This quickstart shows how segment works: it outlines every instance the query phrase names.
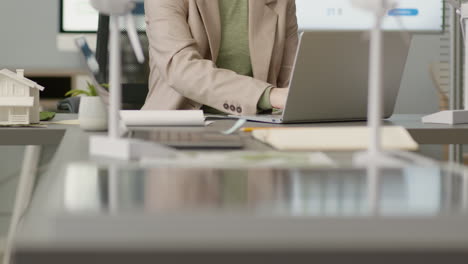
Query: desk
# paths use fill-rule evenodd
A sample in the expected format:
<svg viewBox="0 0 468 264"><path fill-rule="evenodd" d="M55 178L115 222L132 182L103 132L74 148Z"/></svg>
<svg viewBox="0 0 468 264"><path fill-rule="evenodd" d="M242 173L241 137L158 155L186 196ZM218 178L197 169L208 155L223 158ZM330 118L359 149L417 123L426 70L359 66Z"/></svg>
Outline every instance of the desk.
<svg viewBox="0 0 468 264"><path fill-rule="evenodd" d="M384 125L394 125L401 126L407 129L414 139L420 144L440 145L457 144L468 144L468 124L452 125L454 126L437 124L424 124L421 122L423 115L394 115L391 119L384 121ZM282 125L278 125L262 123L248 122L244 127L269 127L273 126L298 127L319 127L330 126L334 127L353 126L366 126L365 122L359 121L361 122L339 122L304 124ZM233 124L233 120L225 120L223 121L218 121L211 127L214 129L221 130L225 130L231 127Z"/></svg>
<svg viewBox="0 0 468 264"><path fill-rule="evenodd" d="M246 170L186 169L181 170L164 168L142 169L123 166L111 167L80 163L58 173L55 182L47 187L48 195L40 197L40 190L20 229L16 242L16 264L42 263L55 264L64 263L213 263L350 263L435 263L465 263L468 256L468 179L464 171L435 168L410 168L403 170L384 170L377 181L371 181L373 175L361 170L289 170L257 169ZM241 184L232 183L240 179Z"/></svg>
<svg viewBox="0 0 468 264"><path fill-rule="evenodd" d="M385 125L397 125L405 127L413 137L419 144L468 144L468 124L457 125L423 124L421 121L422 115L395 115L390 119L385 121ZM39 145L58 144L67 131L74 133L80 129L75 126L61 125L51 125L47 128L0 128L0 145ZM335 126L360 126L365 125L365 122L342 122L338 123L327 123L288 125L286 126L304 126L308 127ZM222 120L209 127L208 129L221 130L225 130L233 125L233 120ZM77 115L71 114L57 114L57 120L77 119ZM256 126L279 126L277 125L248 122L245 126L247 127Z"/></svg>
<svg viewBox="0 0 468 264"><path fill-rule="evenodd" d="M425 263L440 263L441 258L451 263L464 263L468 256L468 220L461 204L468 192L460 191L454 192L453 186L468 188L462 171L435 180L441 184L431 190L432 197L440 197L440 210L430 215L415 215L394 219L386 217L354 215L350 218L335 215L329 218L314 216L299 217L291 220L287 216L276 218L253 217L245 214L225 215L196 214L187 216L164 215L152 218L141 212L134 215L122 212L117 219L110 214L69 212L64 205L66 195L64 165L79 161L88 162L88 133L83 133L77 126L52 126L41 131L30 129L0 129L0 137L7 142L21 142L21 138L13 140L19 133L28 138L28 144L41 145L48 136L63 133L60 144L48 170L40 175L32 203L18 230L15 255L18 264L41 263L89 263L94 261L101 263L129 263L139 256L141 263L154 263L154 257L174 263L203 261L209 263L227 262L237 263L246 259L256 263L266 261L273 263L283 263L292 259L297 263L310 263L311 259L339 263L352 256L364 263L375 263L384 260L405 261L409 263L420 263L422 256ZM468 143L468 126L423 125L420 121L421 116L395 116L388 124L404 125L416 140L423 144ZM246 134L248 150L267 150L271 148L250 139ZM123 242L133 241L138 248L118 254L113 250L122 249ZM208 130L222 130L232 125L234 121L218 121ZM343 126L364 125L363 121L346 123L328 123L327 126ZM407 186L400 180L406 177L395 176L398 181L398 189L391 189L390 193L403 190ZM185 236L175 232L174 228L183 228ZM97 249L98 244L116 246ZM358 171L358 179L365 177L365 173ZM461 142L453 142L453 132ZM286 179L295 178L293 170ZM195 229L186 223L198 223ZM202 244L195 238L207 238ZM35 137L36 133L43 133L44 137ZM206 252L208 248L218 249L213 252ZM142 252L146 245L151 250ZM427 131L436 132L431 137ZM326 176L327 171L317 171ZM278 200L268 200L270 205ZM247 124L247 126L257 126L260 124ZM8 135L12 141L1 135ZM86 197L88 193L83 193L81 197ZM317 217L313 222L309 217ZM325 124L313 124L320 127ZM455 201L447 197L456 197ZM429 191L423 190L426 196ZM137 170L136 174L144 173Z"/></svg>

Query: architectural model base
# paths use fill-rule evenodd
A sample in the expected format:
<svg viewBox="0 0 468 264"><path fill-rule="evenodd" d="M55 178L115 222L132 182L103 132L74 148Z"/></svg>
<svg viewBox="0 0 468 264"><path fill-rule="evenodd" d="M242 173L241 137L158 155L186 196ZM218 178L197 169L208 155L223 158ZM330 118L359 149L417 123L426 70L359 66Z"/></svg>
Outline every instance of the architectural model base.
<svg viewBox="0 0 468 264"><path fill-rule="evenodd" d="M387 168L392 168L396 167L399 168L409 166L436 166L437 164L432 160L411 152L401 151L381 151L377 153L372 153L367 151L365 152L360 152L355 154L353 158L353 165L357 167L367 167L371 165Z"/></svg>
<svg viewBox="0 0 468 264"><path fill-rule="evenodd" d="M134 139L112 138L105 136L92 136L90 139L90 155L95 156L128 161L140 159L144 157L165 157L163 158L171 157L176 155L176 151L168 147L158 144L146 141Z"/></svg>
<svg viewBox="0 0 468 264"><path fill-rule="evenodd" d="M430 115L423 117L422 122L424 123L445 124L453 125L456 124L467 124L468 122L468 110L451 110L447 111L443 111Z"/></svg>

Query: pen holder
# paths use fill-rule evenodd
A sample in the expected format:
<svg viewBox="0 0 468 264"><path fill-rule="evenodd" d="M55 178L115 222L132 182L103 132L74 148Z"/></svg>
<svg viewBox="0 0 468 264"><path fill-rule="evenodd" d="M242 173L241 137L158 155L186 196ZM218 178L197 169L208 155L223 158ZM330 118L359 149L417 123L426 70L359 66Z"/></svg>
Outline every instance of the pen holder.
<svg viewBox="0 0 468 264"><path fill-rule="evenodd" d="M106 108L100 97L95 97L85 96L81 98L79 112L79 120L80 126L83 130L88 131L103 131L107 130L108 126L107 113Z"/></svg>

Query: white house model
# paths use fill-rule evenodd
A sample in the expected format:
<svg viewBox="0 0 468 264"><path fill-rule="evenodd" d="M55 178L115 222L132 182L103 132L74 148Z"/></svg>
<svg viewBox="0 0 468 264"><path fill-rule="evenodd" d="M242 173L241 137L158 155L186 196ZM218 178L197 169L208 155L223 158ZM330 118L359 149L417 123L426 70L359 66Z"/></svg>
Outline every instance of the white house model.
<svg viewBox="0 0 468 264"><path fill-rule="evenodd" d="M24 77L24 70L17 70L17 73L4 69L0 71L0 125L18 125L39 123L39 92L44 90L44 88L36 83Z"/></svg>

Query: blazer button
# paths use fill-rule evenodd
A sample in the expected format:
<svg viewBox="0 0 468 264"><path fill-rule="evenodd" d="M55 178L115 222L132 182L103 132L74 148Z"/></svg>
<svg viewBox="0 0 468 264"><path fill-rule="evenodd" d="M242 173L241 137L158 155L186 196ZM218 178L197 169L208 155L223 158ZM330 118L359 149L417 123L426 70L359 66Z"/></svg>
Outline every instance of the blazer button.
<svg viewBox="0 0 468 264"><path fill-rule="evenodd" d="M230 108L231 111L235 112L236 111L236 107L233 105L231 105Z"/></svg>
<svg viewBox="0 0 468 264"><path fill-rule="evenodd" d="M227 104L227 103L223 105L224 109L229 110L230 107L229 104Z"/></svg>
<svg viewBox="0 0 468 264"><path fill-rule="evenodd" d="M242 107L237 107L237 111L239 114L243 112Z"/></svg>

